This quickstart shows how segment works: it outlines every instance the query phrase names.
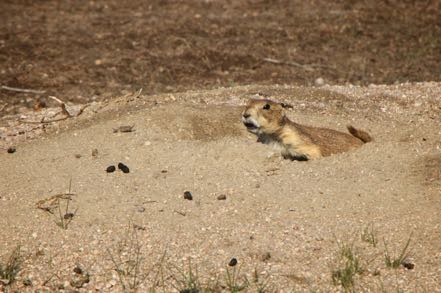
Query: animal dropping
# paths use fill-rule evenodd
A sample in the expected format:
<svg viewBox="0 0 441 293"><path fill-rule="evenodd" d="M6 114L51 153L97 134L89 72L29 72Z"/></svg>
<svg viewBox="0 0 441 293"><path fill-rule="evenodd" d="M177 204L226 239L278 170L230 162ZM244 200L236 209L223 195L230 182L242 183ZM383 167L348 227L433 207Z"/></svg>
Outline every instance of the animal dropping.
<svg viewBox="0 0 441 293"><path fill-rule="evenodd" d="M236 258L233 258L229 261L228 266L233 267L237 265L238 261Z"/></svg>
<svg viewBox="0 0 441 293"><path fill-rule="evenodd" d="M326 128L321 128L302 125L291 121L285 114L286 105L282 103L278 103L267 99L251 99L242 114L242 121L248 131L256 135L258 142L272 145L280 149L282 156L286 159L305 161L312 159L316 159L334 154L340 153L355 149L372 140L371 136L366 132L355 128L351 126L347 126L349 134Z"/></svg>
<svg viewBox="0 0 441 293"><path fill-rule="evenodd" d="M184 194L184 199L189 200L193 200L193 197L191 192L189 191L185 191Z"/></svg>
<svg viewBox="0 0 441 293"><path fill-rule="evenodd" d="M128 167L129 166L127 166L124 164L120 162L118 165L118 168L124 173L129 173L130 171Z"/></svg>
<svg viewBox="0 0 441 293"><path fill-rule="evenodd" d="M115 166L111 165L112 166L108 166L106 169L106 172L109 173L111 173L115 171L116 170Z"/></svg>

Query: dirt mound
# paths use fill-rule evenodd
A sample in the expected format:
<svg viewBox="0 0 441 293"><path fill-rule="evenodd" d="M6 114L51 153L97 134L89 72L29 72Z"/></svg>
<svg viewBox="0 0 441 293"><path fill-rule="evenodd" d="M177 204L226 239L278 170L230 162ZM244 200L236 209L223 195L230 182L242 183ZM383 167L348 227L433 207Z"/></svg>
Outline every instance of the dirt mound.
<svg viewBox="0 0 441 293"><path fill-rule="evenodd" d="M251 86L169 95L125 97L89 106L77 117L42 126L10 123L3 133L12 133L12 128L23 127L24 136L36 138L20 143L16 136L2 135L2 145L16 145L16 153L1 152L0 191L1 260L3 264L16 246L20 245L19 271L10 282L0 281L1 286L33 291L39 288L73 290L121 291L130 288L176 291L207 288L209 292L230 291L242 288L251 292L264 288L269 292L354 289L359 290L414 290L416 286L432 292L440 291L441 273L439 246L439 162L440 134L436 131L439 112L429 110L438 106L440 84L429 83L401 86L339 87L316 88ZM295 122L345 131L345 125L349 123L367 130L375 139L357 150L308 162L293 162L283 159L268 146L261 144L240 124L240 112L245 101L259 93L294 105L287 115ZM114 131L124 125L134 126L131 132ZM123 173L120 163L127 165L129 173ZM373 97L386 96L395 97L378 101ZM34 119L39 113L29 113L27 119ZM105 172L112 164L117 171Z"/></svg>

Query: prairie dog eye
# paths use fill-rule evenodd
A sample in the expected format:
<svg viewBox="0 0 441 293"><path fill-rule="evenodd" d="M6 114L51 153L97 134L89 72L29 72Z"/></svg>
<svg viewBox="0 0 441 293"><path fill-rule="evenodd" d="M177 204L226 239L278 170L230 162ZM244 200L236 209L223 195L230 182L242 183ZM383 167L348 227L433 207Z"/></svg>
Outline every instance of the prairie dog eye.
<svg viewBox="0 0 441 293"><path fill-rule="evenodd" d="M269 110L271 108L269 104L265 104L263 107L264 110Z"/></svg>

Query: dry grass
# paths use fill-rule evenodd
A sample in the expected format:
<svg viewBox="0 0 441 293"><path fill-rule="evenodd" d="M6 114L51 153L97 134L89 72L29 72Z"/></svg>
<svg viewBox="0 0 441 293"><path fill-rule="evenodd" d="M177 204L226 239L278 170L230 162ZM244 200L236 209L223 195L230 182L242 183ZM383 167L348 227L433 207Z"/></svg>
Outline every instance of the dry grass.
<svg viewBox="0 0 441 293"><path fill-rule="evenodd" d="M23 258L21 254L21 250L19 246L17 246L12 252L11 254L5 263L0 262L0 285L2 284L6 286L8 286L15 282L17 275L21 269L22 264L23 262Z"/></svg>

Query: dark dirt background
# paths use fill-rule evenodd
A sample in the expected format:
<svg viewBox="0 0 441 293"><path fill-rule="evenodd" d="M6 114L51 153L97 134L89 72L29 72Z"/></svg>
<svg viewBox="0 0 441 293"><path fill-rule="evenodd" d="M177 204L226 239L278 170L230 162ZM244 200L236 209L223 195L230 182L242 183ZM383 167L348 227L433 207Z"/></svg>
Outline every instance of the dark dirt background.
<svg viewBox="0 0 441 293"><path fill-rule="evenodd" d="M47 91L42 95L18 93L0 89L0 116L19 112L22 107L32 107L38 99L46 100L50 94L79 104L123 94L127 91L142 88L144 94L179 91L246 84L276 84L311 85L320 76L326 83L337 84L349 82L354 84L389 83L412 81L439 81L441 74L441 1L263 1L162 1L156 0L148 1L134 0L123 3L117 0L99 1L47 1L2 0L0 4L0 84L6 86ZM269 63L263 60L269 57L284 62L295 62L305 66Z"/></svg>

